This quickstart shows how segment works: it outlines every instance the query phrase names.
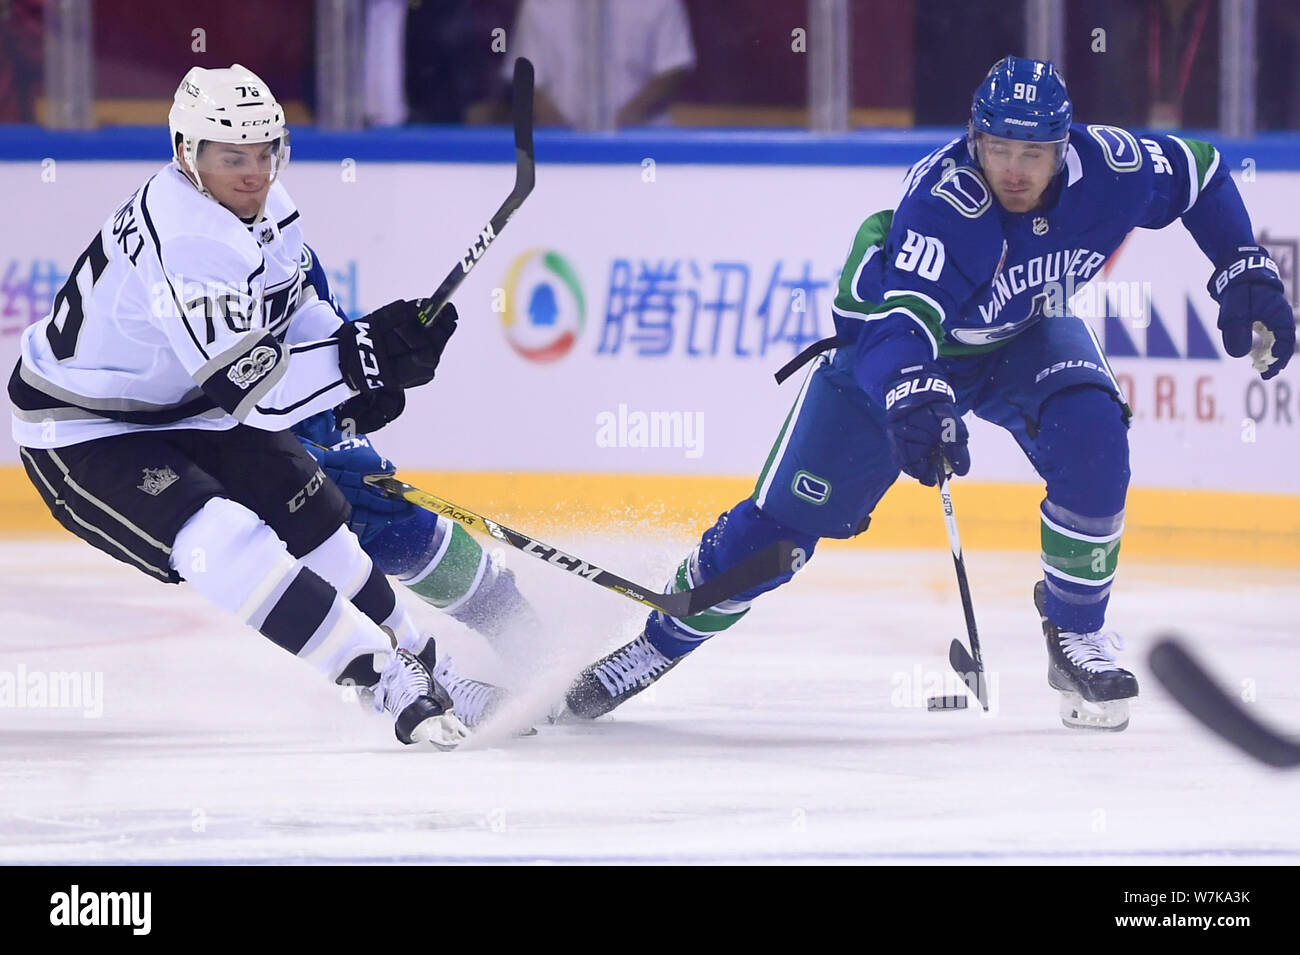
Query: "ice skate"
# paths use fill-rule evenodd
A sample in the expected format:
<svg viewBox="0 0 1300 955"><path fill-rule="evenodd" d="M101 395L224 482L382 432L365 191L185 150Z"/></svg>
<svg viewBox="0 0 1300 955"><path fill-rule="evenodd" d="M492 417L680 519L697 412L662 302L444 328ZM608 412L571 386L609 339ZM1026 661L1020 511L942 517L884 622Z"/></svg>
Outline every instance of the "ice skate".
<svg viewBox="0 0 1300 955"><path fill-rule="evenodd" d="M502 687L463 675L455 669L450 655L444 655L440 660L436 659L436 643L430 636L417 657L428 668L436 686L441 687L451 698L454 711L467 729L475 729L496 714L509 699L509 692ZM534 727L520 727L517 735L524 736L537 735Z"/></svg>
<svg viewBox="0 0 1300 955"><path fill-rule="evenodd" d="M1044 616L1045 584L1041 581L1035 584L1034 599L1041 619L1049 653L1048 681L1050 686L1062 693L1061 720L1069 728L1117 732L1125 729L1129 723L1128 700L1138 697L1138 685L1134 675L1117 664L1111 649L1123 649L1118 634L1101 631L1083 634L1061 631Z"/></svg>
<svg viewBox="0 0 1300 955"><path fill-rule="evenodd" d="M670 660L651 644L644 632L634 640L584 670L567 691L565 701L566 707L555 719L562 720L570 715L583 719L594 719L609 712L653 683L674 666L681 658Z"/></svg>
<svg viewBox="0 0 1300 955"><path fill-rule="evenodd" d="M373 706L377 712L387 711L395 717L394 733L403 744L427 742L441 750L452 750L468 737L468 729L454 711L452 700L447 691L436 683L424 663L409 651L399 649L394 652L373 691Z"/></svg>

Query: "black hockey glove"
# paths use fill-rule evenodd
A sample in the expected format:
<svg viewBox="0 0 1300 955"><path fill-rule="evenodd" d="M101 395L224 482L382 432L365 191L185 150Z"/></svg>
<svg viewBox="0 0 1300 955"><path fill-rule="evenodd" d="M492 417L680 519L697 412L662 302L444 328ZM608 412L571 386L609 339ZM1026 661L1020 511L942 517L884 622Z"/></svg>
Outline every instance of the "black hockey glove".
<svg viewBox="0 0 1300 955"><path fill-rule="evenodd" d="M418 319L419 302L397 300L354 322L345 323L334 335L339 344L340 368L348 385L362 394L380 389L403 389L425 384L431 380L447 342L456 329L457 314L453 305L446 304L432 323L423 326Z"/></svg>
<svg viewBox="0 0 1300 955"><path fill-rule="evenodd" d="M349 399L335 409L334 413L338 428L349 436L369 434L377 431L400 415L405 408L405 393L400 387L378 389L362 393Z"/></svg>
<svg viewBox="0 0 1300 955"><path fill-rule="evenodd" d="M886 426L895 464L903 471L926 486L934 486L945 458L954 473L964 475L969 472L968 431L956 409L954 389L933 364L906 367L885 389Z"/></svg>
<svg viewBox="0 0 1300 955"><path fill-rule="evenodd" d="M1261 246L1243 246L1236 250L1235 259L1215 273L1206 287L1220 307L1218 322L1226 351L1233 357L1252 356L1254 368L1265 381L1276 376L1287 364L1295 350L1296 330L1295 316L1285 293L1276 264ZM1252 349L1253 334L1258 334L1261 342Z"/></svg>

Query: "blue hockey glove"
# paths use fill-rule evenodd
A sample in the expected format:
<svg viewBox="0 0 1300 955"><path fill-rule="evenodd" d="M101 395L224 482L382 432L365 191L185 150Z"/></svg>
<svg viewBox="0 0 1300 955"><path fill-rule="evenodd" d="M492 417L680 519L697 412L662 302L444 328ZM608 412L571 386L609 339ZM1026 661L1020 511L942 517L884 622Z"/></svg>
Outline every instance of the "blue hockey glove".
<svg viewBox="0 0 1300 955"><path fill-rule="evenodd" d="M292 426L291 431L310 451L316 450L309 445L314 444L326 449L341 440L344 436L337 428L332 410L326 410L310 416Z"/></svg>
<svg viewBox="0 0 1300 955"><path fill-rule="evenodd" d="M955 474L964 475L969 472L968 431L956 408L954 390L933 364L906 367L885 389L886 426L895 464L904 472L926 486L934 486L945 459Z"/></svg>
<svg viewBox="0 0 1300 955"><path fill-rule="evenodd" d="M417 509L407 501L387 497L383 492L364 483L364 476L372 474L394 474L396 469L393 464L378 454L365 435L341 441L328 448L309 443L305 445L319 463L322 470L341 490L352 507L348 527L357 535L363 547L390 525L404 521L415 515Z"/></svg>
<svg viewBox="0 0 1300 955"><path fill-rule="evenodd" d="M1295 350L1296 328L1295 318L1276 265L1261 246L1242 246L1237 249L1235 259L1215 273L1206 287L1220 307L1218 322L1226 351L1233 357L1252 356L1254 368L1265 381L1276 376L1287 364ZM1260 343L1252 348L1253 334L1259 334Z"/></svg>

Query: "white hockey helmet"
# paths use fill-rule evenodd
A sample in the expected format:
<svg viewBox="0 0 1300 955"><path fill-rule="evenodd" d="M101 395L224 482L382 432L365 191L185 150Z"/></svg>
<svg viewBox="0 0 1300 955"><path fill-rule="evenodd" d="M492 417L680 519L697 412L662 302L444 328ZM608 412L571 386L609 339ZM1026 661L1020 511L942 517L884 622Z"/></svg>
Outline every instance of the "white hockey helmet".
<svg viewBox="0 0 1300 955"><path fill-rule="evenodd" d="M283 111L265 83L251 71L239 64L221 69L191 68L179 84L169 116L169 125L174 152L179 135L181 152L200 190L208 194L201 181L197 156L202 141L237 144L275 143L271 175L272 182L289 161L289 144Z"/></svg>

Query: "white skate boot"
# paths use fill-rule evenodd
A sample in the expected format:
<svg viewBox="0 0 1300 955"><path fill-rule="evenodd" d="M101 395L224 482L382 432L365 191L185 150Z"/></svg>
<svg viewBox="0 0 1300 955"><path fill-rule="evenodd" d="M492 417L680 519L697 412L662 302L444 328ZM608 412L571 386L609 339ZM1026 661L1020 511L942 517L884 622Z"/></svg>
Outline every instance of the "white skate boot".
<svg viewBox="0 0 1300 955"><path fill-rule="evenodd" d="M391 654L377 684L373 689L373 707L378 712L387 711L395 717L394 731L398 739L405 744L427 742L441 750L454 749L468 737L468 729L455 712L450 696L433 679L423 662L409 651L398 649Z"/></svg>

